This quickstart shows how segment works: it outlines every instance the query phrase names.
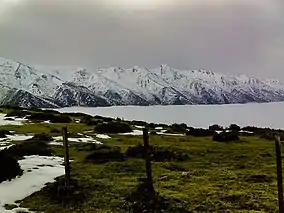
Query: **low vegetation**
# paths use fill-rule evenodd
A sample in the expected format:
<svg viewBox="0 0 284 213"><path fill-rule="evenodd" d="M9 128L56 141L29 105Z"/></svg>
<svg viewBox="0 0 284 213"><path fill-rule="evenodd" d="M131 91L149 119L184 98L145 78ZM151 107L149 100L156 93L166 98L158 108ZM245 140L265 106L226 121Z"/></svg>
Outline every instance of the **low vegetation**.
<svg viewBox="0 0 284 213"><path fill-rule="evenodd" d="M213 136L215 133L215 131L206 129L196 128L190 128L187 132L186 130L186 135L198 137L202 137Z"/></svg>
<svg viewBox="0 0 284 213"><path fill-rule="evenodd" d="M122 122L111 122L104 123L97 125L94 129L95 132L100 133L113 133L111 134L120 133L125 133L132 132L132 129L130 125L126 123Z"/></svg>
<svg viewBox="0 0 284 213"><path fill-rule="evenodd" d="M64 156L64 147L48 145L48 141L52 140L51 136L60 135L62 127L67 125L69 135L86 134L94 138L96 133L111 135L111 139L102 139L103 145L70 142L69 147L71 162L71 185L65 186L64 177L60 177L53 183L48 184L45 188L21 201L21 206L29 209L34 212L54 213L55 212L68 213L87 212L113 213L134 212L162 212L167 213L178 212L222 212L251 213L262 212L273 213L277 211L277 190L274 143L270 140L274 134L282 134L283 130L275 130L266 128L248 127L241 128L244 131L253 132L253 135L244 136L238 127L234 125L224 128L217 125L213 125L207 129L192 128L182 124L167 125L148 123L137 121L126 121L98 116L93 117L83 114L69 113L64 115L50 111L45 112L41 110L31 109L26 112L28 117L34 114L51 114L55 117L68 117L68 123L63 118L60 123L27 123L21 126L1 126L0 129L17 132L15 134L36 133L33 139L19 143L1 152L4 157L0 162L1 171L7 171L14 167L2 180L9 179L21 174L16 160L26 155L49 155ZM145 188L145 155L142 136L121 135L116 133L131 132L137 126L145 126L154 134L150 134L150 152L155 192L150 193ZM184 134L184 136L164 135L155 134L157 126L170 132ZM4 113L19 109L15 108L3 109ZM232 131L217 133L215 132L232 129ZM42 119L47 119L46 115ZM6 164L1 162L11 162Z"/></svg>
<svg viewBox="0 0 284 213"><path fill-rule="evenodd" d="M22 170L16 158L9 154L8 154L5 150L0 152L0 172L1 170L0 177L0 183L7 180L10 180L16 177L17 176L21 175L23 171Z"/></svg>
<svg viewBox="0 0 284 213"><path fill-rule="evenodd" d="M181 161L188 160L189 158L189 154L184 150L176 149L169 147L154 146L150 146L149 149L149 154L151 158L152 161L160 162L169 161ZM145 151L144 146L143 146L139 144L138 146L130 147L127 149L126 154L127 157L140 158L145 158Z"/></svg>
<svg viewBox="0 0 284 213"><path fill-rule="evenodd" d="M36 113L26 116L26 119L36 122L43 121L50 121L52 123L71 123L72 121L72 120L69 116L61 114L56 114L48 112L39 112L41 113Z"/></svg>
<svg viewBox="0 0 284 213"><path fill-rule="evenodd" d="M10 131L4 129L0 129L0 138L4 138L8 135L12 135Z"/></svg>
<svg viewBox="0 0 284 213"><path fill-rule="evenodd" d="M209 126L209 130L214 131L222 131L225 129L223 127L217 124L216 124Z"/></svg>
<svg viewBox="0 0 284 213"><path fill-rule="evenodd" d="M226 131L222 132L218 134L216 133L213 137L213 141L222 142L230 142L239 141L240 138L239 137L238 132L233 132L235 131L229 132L224 132Z"/></svg>
<svg viewBox="0 0 284 213"><path fill-rule="evenodd" d="M76 179L71 179L69 185L66 185L64 176L56 179L58 180L53 184L49 184L46 186L44 191L38 193L40 194L46 198L50 203L53 203L64 206L64 208L76 208L77 205L81 205L82 203L86 202L88 195L88 194L89 189L87 188L91 186L85 184L84 182L75 180Z"/></svg>
<svg viewBox="0 0 284 213"><path fill-rule="evenodd" d="M39 133L41 134L36 134L30 139L28 139L28 141L39 142L48 142L53 141L52 135L51 137L49 134L43 133Z"/></svg>
<svg viewBox="0 0 284 213"><path fill-rule="evenodd" d="M241 127L236 124L231 124L228 129L232 131L237 131L237 132L241 130Z"/></svg>
<svg viewBox="0 0 284 213"><path fill-rule="evenodd" d="M26 141L26 142L19 143L1 152L7 153L6 154L14 157L18 159L20 159L25 156L34 155L46 156L50 156L52 155L52 151L50 147L47 143L38 141L36 142L32 141L30 142Z"/></svg>
<svg viewBox="0 0 284 213"><path fill-rule="evenodd" d="M148 213L165 212L186 213L190 213L190 211L183 207L182 208L182 203L181 201L179 202L172 199L166 198L154 191L154 192L147 190L147 183L143 178L141 182L142 183L139 183L135 189L127 196L126 197L126 202L124 206L124 208L127 212L138 213L142 213L146 212Z"/></svg>
<svg viewBox="0 0 284 213"><path fill-rule="evenodd" d="M93 146L92 149L91 153L86 156L86 161L89 161L99 163L103 163L111 161L124 161L125 159L125 158L124 154L121 153L121 149L118 147L100 146Z"/></svg>

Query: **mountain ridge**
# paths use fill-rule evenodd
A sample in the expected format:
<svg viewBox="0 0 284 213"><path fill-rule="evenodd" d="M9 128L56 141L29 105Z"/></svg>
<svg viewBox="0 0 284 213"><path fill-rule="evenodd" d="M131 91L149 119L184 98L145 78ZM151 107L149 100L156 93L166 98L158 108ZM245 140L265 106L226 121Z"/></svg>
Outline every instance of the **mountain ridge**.
<svg viewBox="0 0 284 213"><path fill-rule="evenodd" d="M66 73L62 74L61 70L48 69L44 71L38 68L15 61L0 57L0 104L13 104L25 107L50 107L55 108L73 106L83 106L90 107L124 105L174 105L197 104L227 104L257 102L273 102L284 101L284 85L279 80L271 79L261 79L244 75L231 76L213 72L208 70L181 70L175 69L167 65L162 65L158 68L150 69L137 66L132 68L124 69L120 67L112 67L104 69L90 70L82 68Z"/></svg>

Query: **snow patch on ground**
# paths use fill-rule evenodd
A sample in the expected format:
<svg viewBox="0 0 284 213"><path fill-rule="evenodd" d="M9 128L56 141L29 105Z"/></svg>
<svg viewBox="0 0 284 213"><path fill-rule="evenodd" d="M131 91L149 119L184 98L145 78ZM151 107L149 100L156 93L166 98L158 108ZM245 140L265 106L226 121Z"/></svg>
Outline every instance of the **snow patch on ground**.
<svg viewBox="0 0 284 213"><path fill-rule="evenodd" d="M135 125L134 127L140 129L144 129L146 127L142 126Z"/></svg>
<svg viewBox="0 0 284 213"><path fill-rule="evenodd" d="M238 132L242 133L253 134L255 133L253 132L247 131L242 130Z"/></svg>
<svg viewBox="0 0 284 213"><path fill-rule="evenodd" d="M47 144L51 145L58 146L63 146L63 142L51 142Z"/></svg>
<svg viewBox="0 0 284 213"><path fill-rule="evenodd" d="M156 127L155 130L163 130L163 127Z"/></svg>
<svg viewBox="0 0 284 213"><path fill-rule="evenodd" d="M133 130L132 132L126 133L122 133L119 135L135 135L133 136L143 135L143 131L139 130Z"/></svg>
<svg viewBox="0 0 284 213"><path fill-rule="evenodd" d="M80 143L78 142L87 143L91 143L102 144L102 143L98 141L91 138L69 138L67 139L71 142L76 142Z"/></svg>
<svg viewBox="0 0 284 213"><path fill-rule="evenodd" d="M0 151L5 150L3 149L7 149L15 145L13 144L11 145L6 146L2 146L0 147Z"/></svg>
<svg viewBox="0 0 284 213"><path fill-rule="evenodd" d="M185 134L176 134L170 133L166 133L162 131L161 132L157 132L158 135L162 135L171 136L185 136Z"/></svg>
<svg viewBox="0 0 284 213"><path fill-rule="evenodd" d="M0 140L0 144L2 144L2 146L5 142L16 141L24 141L32 138L34 136L32 135L16 134L14 135L8 135L4 138L1 138Z"/></svg>
<svg viewBox="0 0 284 213"><path fill-rule="evenodd" d="M90 137L81 137L79 138L68 138L68 140L69 142L88 143L102 144L101 142L94 139ZM56 136L58 137L54 137L52 138L56 141L63 141L63 137L61 136ZM52 145L51 142L50 144Z"/></svg>
<svg viewBox="0 0 284 213"><path fill-rule="evenodd" d="M52 138L56 141L63 141L63 137L61 136L57 136Z"/></svg>
<svg viewBox="0 0 284 213"><path fill-rule="evenodd" d="M10 142L0 142L1 147L2 146L9 145L12 143Z"/></svg>
<svg viewBox="0 0 284 213"><path fill-rule="evenodd" d="M0 113L0 125L22 125L24 121L27 121L27 119L20 118L10 117L4 117L7 115L5 114ZM10 118L10 119L14 119L12 120L5 120Z"/></svg>
<svg viewBox="0 0 284 213"><path fill-rule="evenodd" d="M97 134L96 137L102 139L111 139L111 137L107 135L103 134Z"/></svg>
<svg viewBox="0 0 284 213"><path fill-rule="evenodd" d="M46 183L53 182L55 178L64 174L64 166L62 166L63 158L57 157L35 156L25 156L23 160L19 160L19 164L24 171L23 175L12 180L3 182L0 185L0 213L16 212L16 209L11 211L5 210L4 205L7 204L15 204L15 201L23 199L40 190L44 187Z"/></svg>
<svg viewBox="0 0 284 213"><path fill-rule="evenodd" d="M23 141L33 138L33 135L25 135L21 134L18 134L14 135L7 135L7 141Z"/></svg>

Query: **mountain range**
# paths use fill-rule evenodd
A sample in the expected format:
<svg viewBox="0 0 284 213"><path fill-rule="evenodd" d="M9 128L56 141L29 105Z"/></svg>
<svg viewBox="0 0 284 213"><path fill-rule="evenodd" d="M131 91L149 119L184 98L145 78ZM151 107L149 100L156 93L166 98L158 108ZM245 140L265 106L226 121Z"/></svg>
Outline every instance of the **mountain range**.
<svg viewBox="0 0 284 213"><path fill-rule="evenodd" d="M90 70L84 69L72 69L72 70L48 68L42 69L16 61L0 57L0 105L15 105L23 107L31 107L54 108L76 106L94 107L101 106L128 105L161 105L226 104L256 102L271 102L284 101L284 84L276 80L265 80L245 75L239 75L233 76L216 73L206 70L178 70L165 65L153 69L149 69L136 66L132 68L126 69L119 67L113 67L105 69Z"/></svg>

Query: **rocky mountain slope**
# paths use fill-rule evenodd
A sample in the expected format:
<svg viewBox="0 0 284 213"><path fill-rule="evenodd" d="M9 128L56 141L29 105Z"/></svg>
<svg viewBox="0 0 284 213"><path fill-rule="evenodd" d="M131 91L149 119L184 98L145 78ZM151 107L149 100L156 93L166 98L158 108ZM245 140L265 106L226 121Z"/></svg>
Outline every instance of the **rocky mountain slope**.
<svg viewBox="0 0 284 213"><path fill-rule="evenodd" d="M230 76L220 74L205 70L180 70L174 69L166 65L162 65L158 68L153 69L149 69L138 67L134 67L130 69L125 69L118 67L113 67L106 69L93 70L79 69L69 72L53 69L48 69L44 71L25 64L4 58L0 58L0 104L18 105L24 107L52 107L85 106L91 107L100 106L123 105L173 105L196 104L223 104L257 102L267 102L284 101L284 85L280 82L276 80L262 80L244 75Z"/></svg>

